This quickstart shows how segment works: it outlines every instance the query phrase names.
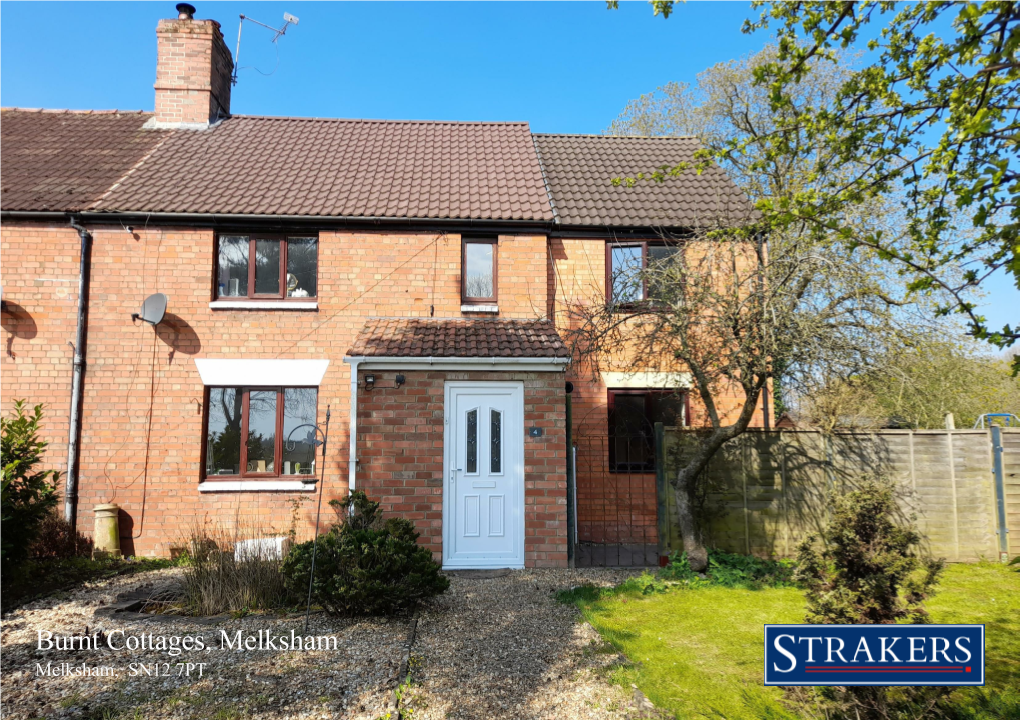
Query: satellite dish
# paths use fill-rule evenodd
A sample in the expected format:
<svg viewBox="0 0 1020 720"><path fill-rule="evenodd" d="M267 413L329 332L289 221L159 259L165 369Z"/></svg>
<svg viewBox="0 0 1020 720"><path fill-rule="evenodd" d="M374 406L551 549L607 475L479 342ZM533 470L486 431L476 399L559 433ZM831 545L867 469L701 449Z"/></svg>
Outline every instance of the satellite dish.
<svg viewBox="0 0 1020 720"><path fill-rule="evenodd" d="M156 293L147 297L143 303L140 313L132 314L132 319L139 319L154 326L160 323L163 319L166 311L168 300L167 295L160 293Z"/></svg>

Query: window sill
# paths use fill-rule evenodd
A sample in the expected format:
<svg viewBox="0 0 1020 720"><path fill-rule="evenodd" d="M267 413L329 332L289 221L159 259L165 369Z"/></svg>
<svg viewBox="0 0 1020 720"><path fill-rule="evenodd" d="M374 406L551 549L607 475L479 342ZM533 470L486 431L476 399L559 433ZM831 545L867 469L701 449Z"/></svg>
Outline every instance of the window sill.
<svg viewBox="0 0 1020 720"><path fill-rule="evenodd" d="M491 305L461 305L461 313L498 313L499 309L497 304L493 304Z"/></svg>
<svg viewBox="0 0 1020 720"><path fill-rule="evenodd" d="M317 300L303 301L279 300L217 300L209 303L209 308L215 310L318 310Z"/></svg>
<svg viewBox="0 0 1020 720"><path fill-rule="evenodd" d="M265 480L243 480L241 481L208 481L200 482L198 486L199 491L204 493L217 492L315 492L317 483L306 483L299 480L291 481Z"/></svg>

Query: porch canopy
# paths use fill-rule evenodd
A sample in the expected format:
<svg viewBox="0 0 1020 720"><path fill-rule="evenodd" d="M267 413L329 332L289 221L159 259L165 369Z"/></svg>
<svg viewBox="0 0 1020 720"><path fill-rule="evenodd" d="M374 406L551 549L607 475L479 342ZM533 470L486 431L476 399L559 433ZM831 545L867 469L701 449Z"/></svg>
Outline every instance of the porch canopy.
<svg viewBox="0 0 1020 720"><path fill-rule="evenodd" d="M344 360L360 369L379 369L493 370L512 369L535 371L564 371L571 354L550 320L385 318L368 320Z"/></svg>

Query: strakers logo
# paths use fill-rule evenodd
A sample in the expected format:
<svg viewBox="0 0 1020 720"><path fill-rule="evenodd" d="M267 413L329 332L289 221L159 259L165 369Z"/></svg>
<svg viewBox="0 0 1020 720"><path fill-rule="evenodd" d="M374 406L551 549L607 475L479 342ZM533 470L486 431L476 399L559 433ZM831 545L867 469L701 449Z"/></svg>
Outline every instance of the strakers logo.
<svg viewBox="0 0 1020 720"><path fill-rule="evenodd" d="M984 685L984 625L765 625L765 685L796 685Z"/></svg>

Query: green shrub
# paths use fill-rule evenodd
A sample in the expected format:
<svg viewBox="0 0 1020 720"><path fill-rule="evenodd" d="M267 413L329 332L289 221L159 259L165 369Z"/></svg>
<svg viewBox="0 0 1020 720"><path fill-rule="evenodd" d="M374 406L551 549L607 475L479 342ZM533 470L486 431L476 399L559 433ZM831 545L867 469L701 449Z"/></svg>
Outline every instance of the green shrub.
<svg viewBox="0 0 1020 720"><path fill-rule="evenodd" d="M31 414L25 414L25 400L17 400L14 404L14 412L10 418L0 418L0 452L3 464L2 490L0 494L0 517L3 529L0 545L0 560L5 568L20 565L27 557L29 548L37 536L41 523L57 502L56 486L60 473L54 470L36 470L47 444L37 437L42 418L42 405L36 405Z"/></svg>
<svg viewBox="0 0 1020 720"><path fill-rule="evenodd" d="M64 518L53 512L49 512L43 519L39 526L38 534L29 549L29 556L35 560L55 560L76 557L90 557L93 549L93 539L71 530L71 525Z"/></svg>
<svg viewBox="0 0 1020 720"><path fill-rule="evenodd" d="M702 575L691 569L686 553L672 553L668 564L658 573L661 579L683 582L692 587L705 586L742 587L752 589L767 587L794 587L794 563L790 560L771 560L714 549L709 549L708 566Z"/></svg>
<svg viewBox="0 0 1020 720"><path fill-rule="evenodd" d="M835 498L830 522L819 538L810 535L799 547L797 577L805 586L808 609L806 622L813 624L889 624L898 623L927 624L931 622L923 602L932 595L944 568L944 560L918 557L921 536L911 524L898 521L892 485L866 478L857 489ZM886 720L891 717L906 720L940 717L951 689L947 687L882 687L848 686L817 688L810 694L824 717L843 720Z"/></svg>
<svg viewBox="0 0 1020 720"><path fill-rule="evenodd" d="M449 581L441 573L429 550L417 544L418 535L410 521L400 518L381 519L379 504L370 500L362 491L357 491L344 501L332 501L339 517L338 523L318 538L312 594L314 601L330 613L339 615L388 614L407 608L419 600L441 594L449 587ZM307 542L293 547L284 563L283 570L292 593L303 598L308 590L313 543Z"/></svg>

